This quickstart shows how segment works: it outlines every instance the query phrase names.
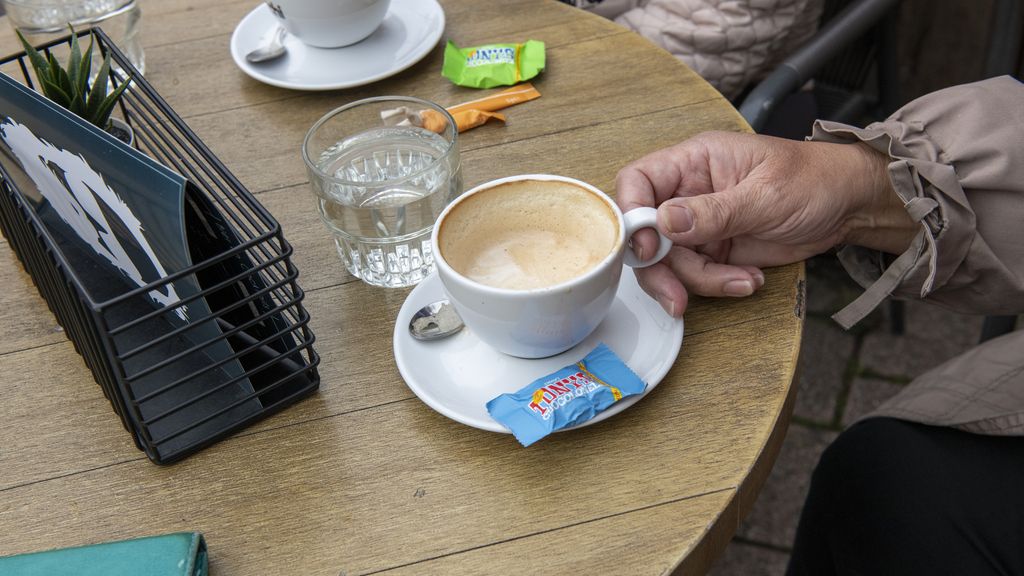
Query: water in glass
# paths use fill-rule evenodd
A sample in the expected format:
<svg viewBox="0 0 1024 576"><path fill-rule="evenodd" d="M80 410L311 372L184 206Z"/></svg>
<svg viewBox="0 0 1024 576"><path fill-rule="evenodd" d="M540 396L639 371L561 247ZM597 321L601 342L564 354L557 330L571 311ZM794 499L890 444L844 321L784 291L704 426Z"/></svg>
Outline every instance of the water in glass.
<svg viewBox="0 0 1024 576"><path fill-rule="evenodd" d="M461 175L457 159L453 164L445 154L449 145L441 135L416 127L380 127L341 140L324 150L317 161L317 168L334 178L314 183L322 218L333 233L339 254L351 274L372 285L393 287L410 286L422 280L433 268L430 238L433 225L441 211L462 190Z"/></svg>

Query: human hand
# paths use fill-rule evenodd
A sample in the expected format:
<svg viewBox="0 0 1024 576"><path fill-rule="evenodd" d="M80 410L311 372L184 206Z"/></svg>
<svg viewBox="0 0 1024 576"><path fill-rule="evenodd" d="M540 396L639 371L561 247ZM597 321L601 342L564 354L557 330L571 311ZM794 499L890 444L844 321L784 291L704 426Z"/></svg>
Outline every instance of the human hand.
<svg viewBox="0 0 1024 576"><path fill-rule="evenodd" d="M636 271L639 284L673 316L682 316L688 302L688 291L705 296L748 296L765 283L762 267L793 263L823 252L840 243L851 243L894 253L905 251L918 229L902 207L902 202L891 188L886 169L889 158L864 145L800 142L739 133L715 132L702 134L639 159L620 170L616 180L617 202L623 211L642 206L658 207L658 228L676 245L660 263ZM640 258L657 250L657 234L646 228L633 235L633 248Z"/></svg>

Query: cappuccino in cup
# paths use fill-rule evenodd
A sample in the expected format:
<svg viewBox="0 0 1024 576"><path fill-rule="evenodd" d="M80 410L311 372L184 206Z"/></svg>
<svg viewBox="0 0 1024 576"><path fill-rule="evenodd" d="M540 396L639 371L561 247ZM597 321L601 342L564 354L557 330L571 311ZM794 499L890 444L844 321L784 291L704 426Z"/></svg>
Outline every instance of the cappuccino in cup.
<svg viewBox="0 0 1024 576"><path fill-rule="evenodd" d="M475 187L449 205L440 215L432 233L432 249L439 278L467 328L483 342L504 353L517 357L536 358L551 356L572 348L590 334L602 321L613 303L624 263L640 268L657 262L671 249L671 242L663 236L656 256L641 263L625 245L635 231L645 227L656 228L656 209L637 208L623 215L611 199L593 186L571 178L548 175L526 175L500 179Z"/></svg>
<svg viewBox="0 0 1024 576"><path fill-rule="evenodd" d="M554 180L517 180L494 186L463 201L447 215L439 232L439 249L453 270L471 280L492 287L516 290L544 288L560 284L581 276L612 255L619 243L619 227L616 213L606 201L588 189L569 182Z"/></svg>

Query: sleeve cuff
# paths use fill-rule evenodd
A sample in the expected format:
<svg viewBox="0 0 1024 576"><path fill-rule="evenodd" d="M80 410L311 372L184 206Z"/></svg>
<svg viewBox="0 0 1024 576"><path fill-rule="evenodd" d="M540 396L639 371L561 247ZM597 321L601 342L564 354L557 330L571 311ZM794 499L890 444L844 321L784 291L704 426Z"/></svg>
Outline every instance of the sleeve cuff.
<svg viewBox="0 0 1024 576"><path fill-rule="evenodd" d="M836 143L864 143L892 159L888 167L890 181L912 219L920 223L921 229L907 250L894 259L883 253L850 245L839 252L839 260L847 271L866 291L832 318L845 328L850 328L876 308L886 297L923 298L947 281L967 255L974 226L974 218L955 172L951 166L938 160L942 151L935 150L935 160L914 158L901 143L900 138L922 138L922 128L892 121L873 124L864 129L818 120L809 140ZM950 217L957 219L958 226L950 226Z"/></svg>

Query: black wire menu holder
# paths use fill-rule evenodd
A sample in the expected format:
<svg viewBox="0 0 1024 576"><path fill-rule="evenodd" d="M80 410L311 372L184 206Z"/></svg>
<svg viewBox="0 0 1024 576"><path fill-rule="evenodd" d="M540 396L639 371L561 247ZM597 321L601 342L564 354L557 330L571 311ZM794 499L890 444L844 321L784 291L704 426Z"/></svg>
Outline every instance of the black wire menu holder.
<svg viewBox="0 0 1024 576"><path fill-rule="evenodd" d="M97 50L112 57L111 81L118 84L129 74L133 82L120 99L118 115L134 130L135 149L184 178L177 198L162 197L137 199L126 219L112 213L109 204L63 206L64 199L46 195L28 176L23 162L0 146L0 228L51 309L140 449L155 463L166 464L179 460L313 393L319 387L318 357L291 255L292 250L276 221L183 122L102 31L96 27ZM74 228L74 216L91 210L90 218L104 220L93 249ZM0 71L20 70L25 87L36 90L25 53L0 60ZM45 54L70 42L70 35L40 47ZM59 140L65 131L50 131L43 145ZM148 183L134 182L143 197L150 192ZM130 241L118 242L118 238L145 240L141 247ZM14 122L1 125L11 131L22 126ZM110 252L123 255L129 271ZM156 268L132 264L149 261L144 250ZM175 267L160 266L168 260L181 263Z"/></svg>

